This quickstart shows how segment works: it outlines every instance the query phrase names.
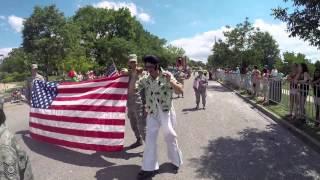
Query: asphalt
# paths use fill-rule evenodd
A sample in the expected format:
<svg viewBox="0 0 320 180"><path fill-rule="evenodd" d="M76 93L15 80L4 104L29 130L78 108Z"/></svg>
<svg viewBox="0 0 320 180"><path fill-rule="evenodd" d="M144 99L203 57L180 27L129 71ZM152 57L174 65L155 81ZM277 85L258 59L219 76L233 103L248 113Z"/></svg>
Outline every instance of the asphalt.
<svg viewBox="0 0 320 180"><path fill-rule="evenodd" d="M184 163L178 174L173 174L166 154L166 146L161 132L158 140L160 173L152 179L156 180L185 180L208 179L244 179L248 180L273 179L320 179L320 158L319 154L290 132L260 112L230 91L214 81L209 82L206 110L195 110L195 99L192 87L192 80L187 80L185 84L185 98L174 99L174 106L176 110L178 121L177 129L179 145L182 151ZM140 169L142 158L143 146L131 150L127 148L122 152L115 153L84 151L62 147L33 140L28 134L28 107L22 104L6 104L5 109L7 117L7 125L16 135L21 145L27 152L30 157L34 174L36 180L89 180L93 179L104 180L134 180ZM126 125L125 146L128 147L135 140L128 121Z"/></svg>

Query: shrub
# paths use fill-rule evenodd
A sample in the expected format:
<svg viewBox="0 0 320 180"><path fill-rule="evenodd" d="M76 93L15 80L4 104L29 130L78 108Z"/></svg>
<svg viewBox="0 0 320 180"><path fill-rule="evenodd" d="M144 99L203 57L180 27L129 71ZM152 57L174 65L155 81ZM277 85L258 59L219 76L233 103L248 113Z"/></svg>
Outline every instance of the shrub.
<svg viewBox="0 0 320 180"><path fill-rule="evenodd" d="M30 76L29 73L21 73L15 72L13 73L1 73L0 76L0 81L4 83L15 82L23 81L28 77Z"/></svg>

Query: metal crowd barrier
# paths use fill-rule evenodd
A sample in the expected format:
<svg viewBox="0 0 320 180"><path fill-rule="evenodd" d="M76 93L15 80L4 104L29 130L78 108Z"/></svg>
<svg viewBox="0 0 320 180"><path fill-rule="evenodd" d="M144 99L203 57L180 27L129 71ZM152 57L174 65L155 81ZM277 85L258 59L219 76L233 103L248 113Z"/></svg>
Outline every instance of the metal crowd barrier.
<svg viewBox="0 0 320 180"><path fill-rule="evenodd" d="M229 73L222 71L216 71L215 74L216 79L227 85L230 85L234 88L247 93L251 95L259 97L263 97L267 103L276 104L283 106L288 112L297 118L305 119L313 123L320 123L320 116L319 118L320 110L320 84L304 83L306 84L295 84L286 79L280 78L261 78L254 83L251 74L242 74L230 72Z"/></svg>

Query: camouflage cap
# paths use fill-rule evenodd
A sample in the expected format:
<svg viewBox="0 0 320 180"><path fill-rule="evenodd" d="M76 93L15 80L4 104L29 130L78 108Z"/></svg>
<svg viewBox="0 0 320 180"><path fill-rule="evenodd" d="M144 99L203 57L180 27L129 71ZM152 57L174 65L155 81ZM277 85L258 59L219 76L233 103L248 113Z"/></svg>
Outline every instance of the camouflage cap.
<svg viewBox="0 0 320 180"><path fill-rule="evenodd" d="M119 71L127 73L128 71L128 69L126 68L121 68L121 70Z"/></svg>
<svg viewBox="0 0 320 180"><path fill-rule="evenodd" d="M131 62L133 62L131 61L137 62L137 55L135 54L130 54L128 58L130 63Z"/></svg>
<svg viewBox="0 0 320 180"><path fill-rule="evenodd" d="M36 64L32 64L31 67L33 69L38 69L38 65Z"/></svg>

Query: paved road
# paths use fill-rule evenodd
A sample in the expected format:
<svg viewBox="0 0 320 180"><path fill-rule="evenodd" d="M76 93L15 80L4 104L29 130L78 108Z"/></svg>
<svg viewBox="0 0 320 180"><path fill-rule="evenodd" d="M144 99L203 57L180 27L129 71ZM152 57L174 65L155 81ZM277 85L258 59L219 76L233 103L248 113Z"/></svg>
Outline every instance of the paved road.
<svg viewBox="0 0 320 180"><path fill-rule="evenodd" d="M254 180L267 179L320 179L320 155L311 149L285 129L260 113L235 95L215 82L209 82L207 110L201 110L195 111L194 97L192 89L192 83L189 79L185 86L185 98L175 99L175 107L177 112L178 122L177 130L179 137L179 144L184 154L184 164L179 174L172 174L166 156L166 147L163 140L163 136L159 136L159 159L161 166L161 174L157 175L153 180L169 180L222 179L250 179ZM23 105L12 106L7 104L6 111L8 117L7 124L12 131L16 132L21 144L27 151L31 158L34 174L37 180L89 180L93 179L104 180L134 180L140 168L143 147L118 153L99 153L69 149L32 140L28 134L28 108ZM127 122L126 147L134 142L133 134Z"/></svg>

